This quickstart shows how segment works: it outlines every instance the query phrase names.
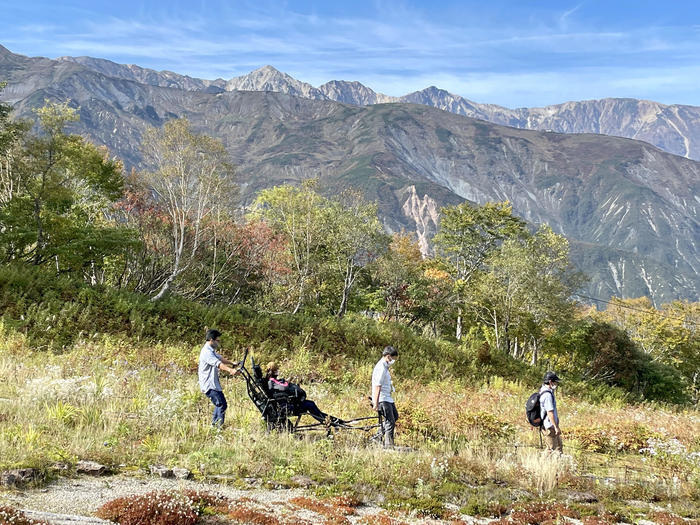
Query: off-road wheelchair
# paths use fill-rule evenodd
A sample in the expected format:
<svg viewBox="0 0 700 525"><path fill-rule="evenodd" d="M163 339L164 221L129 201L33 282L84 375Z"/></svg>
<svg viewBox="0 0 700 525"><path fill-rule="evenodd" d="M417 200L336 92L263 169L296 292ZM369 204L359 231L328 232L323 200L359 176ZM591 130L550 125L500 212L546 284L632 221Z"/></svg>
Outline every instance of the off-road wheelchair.
<svg viewBox="0 0 700 525"><path fill-rule="evenodd" d="M305 410L303 400L283 392L270 391L259 364L250 356L251 371L246 368L249 350L245 350L243 360L238 363L238 368L246 383L247 394L265 421L268 431L284 431L293 433L319 431L324 432L329 435L338 430L358 430L370 433L370 440L381 438L381 429L379 415L344 420L330 415L321 418ZM302 416L313 419L313 423L302 422Z"/></svg>

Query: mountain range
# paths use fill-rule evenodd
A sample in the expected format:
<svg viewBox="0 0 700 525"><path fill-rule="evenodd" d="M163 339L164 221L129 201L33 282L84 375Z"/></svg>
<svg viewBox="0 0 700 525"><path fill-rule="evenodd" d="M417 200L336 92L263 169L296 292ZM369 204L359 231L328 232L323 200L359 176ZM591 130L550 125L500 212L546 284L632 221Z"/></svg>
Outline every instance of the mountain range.
<svg viewBox="0 0 700 525"><path fill-rule="evenodd" d="M334 192L349 186L361 188L369 198L378 200L383 222L389 231L414 230L426 252L439 221L439 207L467 200L477 202L511 200L515 213L534 224L545 222L570 239L574 262L592 278L586 293L597 298L650 296L657 304L681 297L698 301L700 267L698 209L700 202L700 163L692 160L700 131L700 108L616 99L570 103L544 108L512 110L493 105L477 104L433 87L398 99L379 94L357 82L333 81L316 88L267 66L238 78L205 80L87 57L31 58L14 54L0 46L0 78L9 82L1 98L14 104L18 116L31 116L31 110L49 100L69 100L80 108L81 121L73 129L108 148L130 166L141 166L140 137L147 126L158 126L170 118L187 117L197 129L222 139L237 166L245 204L263 187L317 176L326 192ZM648 137L646 142L613 136L626 134ZM517 128L544 128L547 132Z"/></svg>
<svg viewBox="0 0 700 525"><path fill-rule="evenodd" d="M197 79L168 72L160 72L131 65L120 65L106 60L87 57L60 57L59 61L78 63L109 76L160 86L189 90L230 91L238 90L257 91L273 91L316 100L330 100L355 105L404 102L426 105L461 115L512 127L566 133L596 133L642 140L674 154L700 160L700 107L684 105L666 105L651 101L613 98L566 103L538 108L509 109L498 105L477 103L433 86L401 97L393 97L378 93L358 82L332 80L317 88L295 79L271 66L265 66L243 76L226 81L219 79L211 81Z"/></svg>

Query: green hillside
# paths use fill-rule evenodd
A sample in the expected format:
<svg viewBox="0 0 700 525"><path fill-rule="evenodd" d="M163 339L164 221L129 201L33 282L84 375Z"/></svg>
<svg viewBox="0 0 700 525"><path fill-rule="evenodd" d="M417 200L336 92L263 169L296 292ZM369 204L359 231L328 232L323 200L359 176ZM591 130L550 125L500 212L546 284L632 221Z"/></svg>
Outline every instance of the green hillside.
<svg viewBox="0 0 700 525"><path fill-rule="evenodd" d="M154 304L143 296L93 287L32 272L5 269L0 274L2 309L0 352L1 389L0 468L39 467L48 478L56 475L55 462L67 464L69 473L80 459L95 460L124 473L156 464L188 468L197 477L223 476L244 488L251 477L278 486L295 486L301 476L312 478L317 496L343 495L377 503L399 516L409 509L421 515L448 518L459 514L496 516L535 502L569 501L565 508L550 503L550 509L582 517L601 513L620 519L654 518L657 511L638 502L653 500L679 515L698 518L698 454L700 447L697 410L632 401L631 394L566 373L558 396L565 440L564 457L542 456L537 437L524 419L523 401L538 386L544 367L533 368L486 348L475 333L461 343L422 337L398 323L373 321L355 313L342 318L296 315L269 316L245 307L206 306L173 298ZM197 390L196 361L206 326L222 329L223 353L234 360L249 346L258 362L277 361L287 377L295 377L324 411L345 418L371 415L366 399L371 370L383 345L394 344L401 352L395 369L396 396L400 417L396 440L408 451L388 453L367 444L368 434L338 431L330 441L323 434L302 439L265 431L264 422L246 395L243 382L235 378L222 381L229 400L226 428L220 432L210 429L210 402ZM571 503L571 494L590 493L596 503Z"/></svg>
<svg viewBox="0 0 700 525"><path fill-rule="evenodd" d="M8 119L9 107L0 105L0 431L0 479L10 479L12 469L32 468L34 484L75 473L81 460L100 461L109 471L139 476L158 465L185 467L197 479L267 487L307 486L320 498L342 496L352 502L370 501L386 509L388 523L431 517L458 521L470 515L491 516L521 523L540 523L563 516L612 520L658 519L659 507L639 502L663 503L664 519L697 518L699 490L700 304L677 300L656 307L649 298L611 299L603 312L575 300L587 278L573 267L567 239L544 224L534 232L514 211L510 202L456 203L439 208L413 191L402 196L433 218L435 254L421 253L420 238L405 232L386 233L378 205L350 186L327 197L324 177L261 189L242 217L236 210L240 189L223 142L194 131L188 120L175 120L145 133L141 144L150 169L124 177L122 164L83 138L63 131L78 115L68 104L49 104L39 110L40 130ZM369 442L371 429L328 429L309 435L269 432L239 378L223 379L229 403L224 429L211 427L211 404L198 389L197 360L208 327L223 331L223 354L237 362L247 350L259 364L275 360L286 378L293 378L323 410L342 419L374 416L367 399L372 369L387 344L400 350L394 373L398 411L398 447L385 450ZM524 403L550 369L565 379L557 396L566 446L563 455L542 452L537 434L524 419ZM389 185L375 188L388 198L403 195ZM613 259L613 251L591 255Z"/></svg>

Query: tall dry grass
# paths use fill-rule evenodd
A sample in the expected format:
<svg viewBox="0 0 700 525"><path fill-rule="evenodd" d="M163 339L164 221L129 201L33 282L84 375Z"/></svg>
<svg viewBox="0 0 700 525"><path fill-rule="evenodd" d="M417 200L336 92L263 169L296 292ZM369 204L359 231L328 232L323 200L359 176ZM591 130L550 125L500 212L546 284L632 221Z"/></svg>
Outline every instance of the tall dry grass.
<svg viewBox="0 0 700 525"><path fill-rule="evenodd" d="M534 386L493 377L476 385L450 378L425 384L397 372L395 379L400 417L397 433L398 443L411 449L405 453L391 452L367 444L367 433L341 431L328 440L322 435L299 436L266 432L262 419L246 395L243 381L233 378L222 379L229 405L226 427L220 431L210 427L211 404L197 389L196 366L199 347L129 343L114 337L86 338L61 355L32 351L30 340L0 325L0 469L33 466L49 470L56 461L74 465L80 459L96 460L120 470L157 464L186 467L197 476L228 475L235 480L251 477L282 485L294 485L296 476L308 476L330 494L349 492L375 499L379 493L387 501L410 500L429 507L433 498L464 505L477 487L495 483L533 492L542 498L569 484L583 473L585 448L601 442L603 448L628 443L615 454L651 468L675 465L676 489L661 491L653 497L690 498L698 485L697 466L692 455L700 451L700 420L697 412L647 405L602 407L568 395L564 384L558 398L567 455L547 455L535 448L538 438L524 420L523 403ZM371 415L366 397L373 362L354 368L340 358L334 361L305 350L283 349L276 353L255 349L258 362L277 359L286 376L300 378L308 394L326 412L346 418ZM674 439L683 447L684 457L666 458L646 456L638 450L647 434L662 442Z"/></svg>

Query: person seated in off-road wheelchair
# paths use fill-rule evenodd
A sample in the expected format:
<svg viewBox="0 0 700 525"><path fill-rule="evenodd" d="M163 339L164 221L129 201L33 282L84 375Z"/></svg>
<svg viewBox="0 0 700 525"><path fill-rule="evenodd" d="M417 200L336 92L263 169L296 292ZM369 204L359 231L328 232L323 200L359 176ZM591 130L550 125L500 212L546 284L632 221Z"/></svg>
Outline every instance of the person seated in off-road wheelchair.
<svg viewBox="0 0 700 525"><path fill-rule="evenodd" d="M298 385L289 381L279 377L279 366L274 362L269 362L265 368L265 374L263 380L264 387L272 398L281 403L286 403L289 414L297 416L308 414L320 423L326 423L336 426L343 425L346 423L342 419L329 415L320 410L314 401L306 398L306 392Z"/></svg>
<svg viewBox="0 0 700 525"><path fill-rule="evenodd" d="M279 370L275 363L268 364L265 375L260 365L250 356L251 370L246 367L251 348L247 346L242 360L237 365L237 369L246 382L246 389L248 396L255 405L266 423L269 431L284 431L295 433L320 431L330 435L337 430L370 432L378 431L380 425L378 414L345 420L323 413L313 401L306 399L306 394L300 386L279 378L278 374ZM302 416L307 414L314 419L313 423L300 424ZM370 440L376 439L373 435Z"/></svg>

